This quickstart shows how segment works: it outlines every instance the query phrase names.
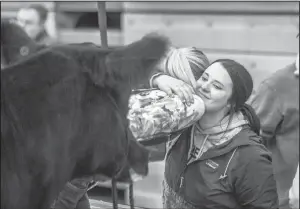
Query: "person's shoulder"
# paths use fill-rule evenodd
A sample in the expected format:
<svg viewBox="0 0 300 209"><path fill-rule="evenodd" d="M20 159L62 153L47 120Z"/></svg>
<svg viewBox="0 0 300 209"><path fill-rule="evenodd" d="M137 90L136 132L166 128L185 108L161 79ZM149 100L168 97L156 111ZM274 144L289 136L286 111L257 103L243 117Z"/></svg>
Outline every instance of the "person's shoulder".
<svg viewBox="0 0 300 209"><path fill-rule="evenodd" d="M239 162L244 165L246 165L250 163L254 163L259 161L262 162L262 161L266 162L271 163L272 161L271 153L267 149L262 143L259 136L257 136L255 140L254 140L250 138L250 142L247 146L243 146L239 147L238 152L239 150Z"/></svg>
<svg viewBox="0 0 300 209"><path fill-rule="evenodd" d="M263 144L262 138L253 131L248 127L244 127L236 137L239 137L236 139L237 143L240 162L244 164L253 160L257 160L260 158L270 158L271 154Z"/></svg>
<svg viewBox="0 0 300 209"><path fill-rule="evenodd" d="M261 83L270 86L268 87L275 88L283 84L286 85L288 84L287 81L294 77L294 72L296 69L295 63L292 63L276 71L272 74L266 79Z"/></svg>
<svg viewBox="0 0 300 209"><path fill-rule="evenodd" d="M296 68L295 62L293 63L288 65L283 68L276 71L271 78L275 79L287 77L290 77L290 75L294 75L294 70L295 72Z"/></svg>

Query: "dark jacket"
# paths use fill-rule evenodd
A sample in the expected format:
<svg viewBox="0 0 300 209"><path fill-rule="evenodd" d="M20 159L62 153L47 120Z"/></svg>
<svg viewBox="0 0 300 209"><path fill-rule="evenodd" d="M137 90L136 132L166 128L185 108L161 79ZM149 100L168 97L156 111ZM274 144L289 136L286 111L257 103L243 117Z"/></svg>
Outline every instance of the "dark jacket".
<svg viewBox="0 0 300 209"><path fill-rule="evenodd" d="M261 122L261 135L263 140L267 147L272 153L274 172L277 185L278 193L281 207L285 209L288 208L288 192L291 187L297 168L299 160L299 77L295 76L294 71L296 70L295 63L294 63L276 72L262 83L250 103L255 110Z"/></svg>
<svg viewBox="0 0 300 209"><path fill-rule="evenodd" d="M229 141L225 143L208 150L197 160L187 166L188 155L187 155L190 143L191 128L184 130L176 141L171 147L166 155L165 180L164 197L165 207L172 208L190 208L213 209L225 209L229 208L244 209L269 209L278 208L278 199L276 189L276 184L274 178L270 153L266 149L261 143L259 137L245 125L242 130ZM173 139L179 134L172 134L169 139Z"/></svg>
<svg viewBox="0 0 300 209"><path fill-rule="evenodd" d="M46 30L43 30L42 32L38 34L35 40L35 42L41 45L49 46L54 44L56 43L55 39L54 39L51 37L49 35Z"/></svg>

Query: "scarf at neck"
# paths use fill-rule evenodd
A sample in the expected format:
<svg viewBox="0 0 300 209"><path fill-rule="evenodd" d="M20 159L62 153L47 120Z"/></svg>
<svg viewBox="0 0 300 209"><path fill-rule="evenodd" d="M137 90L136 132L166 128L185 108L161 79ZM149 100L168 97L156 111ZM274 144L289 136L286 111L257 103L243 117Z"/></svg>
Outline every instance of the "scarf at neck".
<svg viewBox="0 0 300 209"><path fill-rule="evenodd" d="M189 152L189 155L191 158L189 162L190 163L200 158L206 151L215 146L220 145L227 142L233 138L237 134L242 130L242 126L249 123L244 118L243 113L239 112L234 114L232 119L233 120L229 121L229 115L223 119L218 126L216 126L206 129L201 129L200 124L195 124L192 129L191 140L191 144ZM197 152L195 153L192 152Z"/></svg>

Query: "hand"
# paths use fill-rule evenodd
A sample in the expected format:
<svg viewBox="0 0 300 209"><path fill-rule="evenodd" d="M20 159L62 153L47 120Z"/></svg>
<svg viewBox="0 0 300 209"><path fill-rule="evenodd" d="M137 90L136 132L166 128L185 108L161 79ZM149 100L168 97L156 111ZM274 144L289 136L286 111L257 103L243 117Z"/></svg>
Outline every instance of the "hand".
<svg viewBox="0 0 300 209"><path fill-rule="evenodd" d="M158 87L161 90L165 92L169 95L171 95L174 93L179 96L179 97L182 101L187 103L187 105L194 103L194 99L193 94L195 94L195 93L192 87L188 84L183 81L180 80L167 75L159 75L153 79L153 85Z"/></svg>

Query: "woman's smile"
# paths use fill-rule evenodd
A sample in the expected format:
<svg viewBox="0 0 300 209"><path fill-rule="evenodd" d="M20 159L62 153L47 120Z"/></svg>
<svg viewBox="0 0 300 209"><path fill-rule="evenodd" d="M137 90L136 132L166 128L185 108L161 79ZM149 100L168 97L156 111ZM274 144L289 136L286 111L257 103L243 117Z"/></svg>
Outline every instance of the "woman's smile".
<svg viewBox="0 0 300 209"><path fill-rule="evenodd" d="M201 93L203 92L199 89L197 89L197 94L203 99L210 99L210 98L207 94Z"/></svg>

